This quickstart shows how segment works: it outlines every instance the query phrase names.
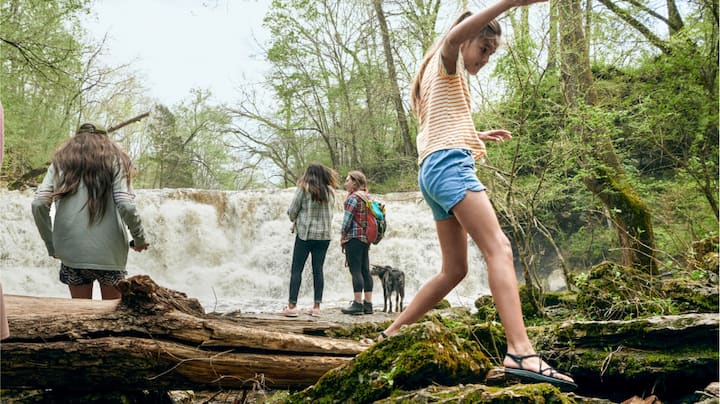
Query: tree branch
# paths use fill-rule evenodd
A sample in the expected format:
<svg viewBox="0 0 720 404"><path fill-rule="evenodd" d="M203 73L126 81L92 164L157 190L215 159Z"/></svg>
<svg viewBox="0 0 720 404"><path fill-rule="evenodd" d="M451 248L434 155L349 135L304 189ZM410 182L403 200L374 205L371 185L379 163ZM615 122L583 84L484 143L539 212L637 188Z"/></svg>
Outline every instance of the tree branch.
<svg viewBox="0 0 720 404"><path fill-rule="evenodd" d="M611 0L599 0L602 4L619 17L642 34L652 45L660 49L664 54L671 54L671 48L668 43L657 36L648 28L635 18L626 10L621 8Z"/></svg>

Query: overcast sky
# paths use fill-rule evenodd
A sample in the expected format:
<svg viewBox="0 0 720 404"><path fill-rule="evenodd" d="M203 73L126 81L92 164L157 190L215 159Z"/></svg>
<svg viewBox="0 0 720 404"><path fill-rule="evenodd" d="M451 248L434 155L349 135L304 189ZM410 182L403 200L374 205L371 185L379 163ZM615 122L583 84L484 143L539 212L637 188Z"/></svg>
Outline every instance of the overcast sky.
<svg viewBox="0 0 720 404"><path fill-rule="evenodd" d="M233 102L236 98L238 85L260 81L266 68L258 42L263 45L269 38L269 34L262 28L262 21L271 0L96 0L92 7L92 14L87 18L85 26L92 38L100 39L108 34L106 60L108 65L131 63L133 70L137 71L152 96L167 105L172 105L188 97L191 88L210 89L218 102Z"/></svg>

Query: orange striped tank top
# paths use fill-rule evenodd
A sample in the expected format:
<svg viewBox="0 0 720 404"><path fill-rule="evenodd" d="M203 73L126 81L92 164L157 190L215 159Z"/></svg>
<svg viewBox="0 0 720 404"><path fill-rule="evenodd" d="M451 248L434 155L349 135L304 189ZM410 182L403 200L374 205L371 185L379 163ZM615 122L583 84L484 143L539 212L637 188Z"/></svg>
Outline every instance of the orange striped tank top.
<svg viewBox="0 0 720 404"><path fill-rule="evenodd" d="M459 53L455 74L448 74L441 57L442 50L438 50L428 63L421 82L420 95L420 111L419 115L420 129L416 142L418 153L418 164L422 164L423 160L432 153L439 150L452 149L461 149L470 150L475 159L483 157L486 151L483 141L478 138L471 115L471 105L466 74L462 58Z"/></svg>

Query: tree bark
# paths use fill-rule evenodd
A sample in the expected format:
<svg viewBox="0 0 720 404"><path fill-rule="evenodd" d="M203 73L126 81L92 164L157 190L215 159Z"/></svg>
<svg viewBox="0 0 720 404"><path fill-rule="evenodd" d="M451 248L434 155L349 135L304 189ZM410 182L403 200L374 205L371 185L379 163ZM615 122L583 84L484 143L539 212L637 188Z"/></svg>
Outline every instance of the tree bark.
<svg viewBox="0 0 720 404"><path fill-rule="evenodd" d="M299 388L313 384L327 371L349 361L365 347L354 341L302 335L280 325L289 322L279 318L276 325L262 323L262 328L236 320L207 316L197 302L181 293L158 287L148 276L137 276L121 282L122 301L99 301L75 299L40 298L6 295L5 302L12 335L1 344L2 362L1 384L5 389L57 389L82 391L168 389L247 388L261 381L265 386L277 388Z"/></svg>
<svg viewBox="0 0 720 404"><path fill-rule="evenodd" d="M389 78L389 82L392 90L392 96L396 111L397 118L401 136L403 140L403 154L406 156L416 156L416 150L413 142L411 138L406 112L403 105L402 98L398 84L398 79L394 59L393 59L388 26L382 6L382 0L374 0L373 2L381 32L383 46Z"/></svg>
<svg viewBox="0 0 720 404"><path fill-rule="evenodd" d="M590 173L584 179L585 185L606 207L615 228L621 248L622 264L635 267L650 273L657 273L657 263L655 259L655 246L654 233L649 209L633 187L626 179L608 134L600 127L588 125L575 124L573 130L582 140L591 152L590 158L582 162ZM560 54L564 97L568 109L573 113L582 114L582 106L595 106L598 102L598 96L595 88L583 31L582 14L579 0L558 1L561 44Z"/></svg>
<svg viewBox="0 0 720 404"><path fill-rule="evenodd" d="M549 27L548 50L547 70L553 71L557 68L558 64L559 35L558 20L558 9L557 2L562 0L550 0L549 17Z"/></svg>

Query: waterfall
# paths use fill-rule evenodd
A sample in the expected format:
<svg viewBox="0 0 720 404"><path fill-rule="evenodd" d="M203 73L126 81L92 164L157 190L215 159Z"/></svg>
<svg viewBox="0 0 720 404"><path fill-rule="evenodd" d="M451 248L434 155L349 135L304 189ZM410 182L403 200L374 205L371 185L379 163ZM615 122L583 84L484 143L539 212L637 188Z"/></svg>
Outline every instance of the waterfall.
<svg viewBox="0 0 720 404"><path fill-rule="evenodd" d="M180 291L200 301L206 311L270 312L281 309L287 302L294 235L286 212L294 193L294 188L238 191L212 191L184 189L137 190L136 204L142 218L150 248L141 253L130 250L127 267L128 276L147 274L161 286ZM4 293L48 297L69 297L68 287L58 281L59 261L49 257L33 221L30 208L33 192L0 190L0 221L2 228L0 235L0 279ZM370 248L370 263L395 267L406 272L405 303L409 302L423 283L440 270L441 256L431 212L418 191L375 195L385 202L388 218L388 229L384 239ZM324 266L325 282L323 308L344 306L352 297L351 279L339 243L339 231L343 215L342 204L347 193L337 190L332 228L334 233ZM452 304L471 307L479 294L489 294L484 260L469 238L469 275L447 298ZM298 305L301 309L312 305L312 274L309 257L304 270ZM374 304L382 306L382 291L380 281L375 277Z"/></svg>

